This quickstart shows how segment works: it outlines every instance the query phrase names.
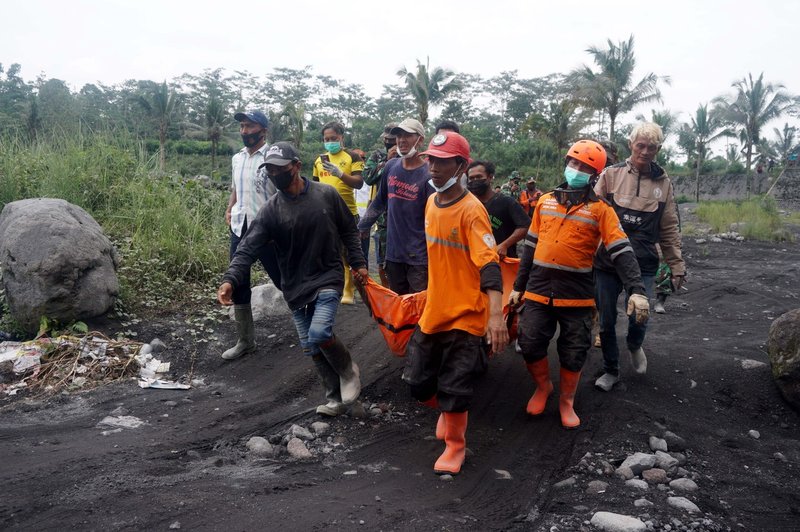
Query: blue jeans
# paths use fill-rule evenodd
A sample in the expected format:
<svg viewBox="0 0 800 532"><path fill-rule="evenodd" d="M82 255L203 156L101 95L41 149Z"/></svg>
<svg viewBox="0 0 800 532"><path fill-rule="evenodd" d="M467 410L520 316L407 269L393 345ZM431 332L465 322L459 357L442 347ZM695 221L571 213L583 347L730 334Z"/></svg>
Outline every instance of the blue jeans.
<svg viewBox="0 0 800 532"><path fill-rule="evenodd" d="M324 289L319 291L317 297L314 301L303 307L292 311L293 317L303 351L307 355L313 355L320 352L319 345L333 339L333 324L338 307L340 303L341 295L336 289Z"/></svg>
<svg viewBox="0 0 800 532"><path fill-rule="evenodd" d="M595 297L599 314L599 324L604 362L604 370L608 373L619 376L619 350L616 333L617 311L617 303L619 296L624 290L623 283L615 273L594 269ZM642 346L646 334L647 324L636 324L634 315L628 319L628 329L626 339L628 350L633 351ZM654 275L641 275L649 299L654 298ZM624 303L625 309L627 306L627 294Z"/></svg>

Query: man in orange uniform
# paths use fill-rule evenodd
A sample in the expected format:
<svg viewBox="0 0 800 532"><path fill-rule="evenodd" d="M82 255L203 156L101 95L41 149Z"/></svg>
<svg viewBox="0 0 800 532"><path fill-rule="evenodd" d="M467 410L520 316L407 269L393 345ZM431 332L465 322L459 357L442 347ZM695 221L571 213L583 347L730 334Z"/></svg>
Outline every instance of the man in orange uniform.
<svg viewBox="0 0 800 532"><path fill-rule="evenodd" d="M428 198L425 210L425 230L429 268L426 306L408 346L403 378L410 386L413 397L429 406L441 408L442 412L437 428L437 436L445 441L446 449L433 466L437 474L456 474L460 472L465 456L465 434L476 369L482 362L482 338L485 334L497 353L502 352L508 341L508 333L502 318L502 280L496 246L486 210L478 199L465 189L461 181L469 163L469 144L459 133L444 132L434 136L426 152L431 176L430 183L437 192Z"/></svg>
<svg viewBox="0 0 800 532"><path fill-rule="evenodd" d="M543 193L536 186L536 181L534 177L530 177L527 182L526 189L522 191L519 198L519 202L528 216L532 217L536 204Z"/></svg>
<svg viewBox="0 0 800 532"><path fill-rule="evenodd" d="M613 208L594 194L590 183L604 168L607 154L598 143L581 139L569 149L566 156L565 182L539 200L526 238L518 274L510 298L512 304L517 304L524 290L525 302L520 312L518 331L520 348L529 371L537 387L527 406L527 412L532 415L542 414L553 387L549 374L547 348L559 324L560 334L557 345L560 362L560 395L559 408L562 425L566 428L579 427L580 421L574 410L574 397L591 342L592 310L595 306L592 267L594 253L600 243L608 250L616 269L629 294L628 314L635 314L638 321L647 321L649 305L635 255Z"/></svg>

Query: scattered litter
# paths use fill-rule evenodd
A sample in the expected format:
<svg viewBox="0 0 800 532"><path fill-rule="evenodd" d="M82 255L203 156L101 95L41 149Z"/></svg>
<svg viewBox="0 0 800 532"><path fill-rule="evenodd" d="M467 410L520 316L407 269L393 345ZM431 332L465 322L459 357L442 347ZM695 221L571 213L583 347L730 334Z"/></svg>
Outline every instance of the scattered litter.
<svg viewBox="0 0 800 532"><path fill-rule="evenodd" d="M141 388L172 389L175 390L186 390L191 388L191 386L187 384L183 384L173 381L158 379L140 378L138 383Z"/></svg>
<svg viewBox="0 0 800 532"><path fill-rule="evenodd" d="M0 372L11 373L20 379L15 382L0 384L0 391L10 396L15 395L20 389L28 387L32 392L58 393L64 389L87 389L134 375L138 366L134 357L142 344L126 340L114 341L97 332L80 337L70 336L61 336L54 338L41 338L25 342L0 342Z"/></svg>
<svg viewBox="0 0 800 532"><path fill-rule="evenodd" d="M146 423L144 421L134 416L107 416L98 423L98 426L104 425L122 429L123 428L127 428L131 429L136 428Z"/></svg>

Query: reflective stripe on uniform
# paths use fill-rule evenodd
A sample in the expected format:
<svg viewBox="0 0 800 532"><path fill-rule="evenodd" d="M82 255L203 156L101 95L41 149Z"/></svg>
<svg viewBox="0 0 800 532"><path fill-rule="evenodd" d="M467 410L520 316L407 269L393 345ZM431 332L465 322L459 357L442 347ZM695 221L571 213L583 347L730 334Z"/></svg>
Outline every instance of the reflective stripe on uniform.
<svg viewBox="0 0 800 532"><path fill-rule="evenodd" d="M445 246L452 247L463 250L469 252L469 247L461 243L442 239L426 234L426 240L433 244L440 244Z"/></svg>
<svg viewBox="0 0 800 532"><path fill-rule="evenodd" d="M591 225L597 226L598 225L597 221L580 216L553 211L547 210L542 210L541 215L542 217L546 216L550 216L564 219L577 221Z"/></svg>
<svg viewBox="0 0 800 532"><path fill-rule="evenodd" d="M561 270L566 271L580 273L589 273L593 270L591 266L583 268L575 268L558 264L534 259L533 262L535 264L542 267Z"/></svg>

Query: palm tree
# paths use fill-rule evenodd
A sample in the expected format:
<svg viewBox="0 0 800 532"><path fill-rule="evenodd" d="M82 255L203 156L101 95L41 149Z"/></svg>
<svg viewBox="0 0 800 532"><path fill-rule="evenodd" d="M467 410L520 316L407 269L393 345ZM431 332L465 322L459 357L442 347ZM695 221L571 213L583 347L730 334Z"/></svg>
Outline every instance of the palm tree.
<svg viewBox="0 0 800 532"><path fill-rule="evenodd" d="M180 99L180 95L170 89L165 81L160 85L156 86L149 96L140 95L135 99L157 123L159 132L159 169L162 174L165 170L165 148L167 133L173 117L177 109Z"/></svg>
<svg viewBox="0 0 800 532"><path fill-rule="evenodd" d="M397 75L405 79L406 86L416 104L419 120L424 126L427 122L429 110L429 106L439 104L450 94L462 88L461 83L456 79L453 71L439 67L430 70L429 57L424 65L418 59L416 74L409 71L404 67L397 71Z"/></svg>
<svg viewBox="0 0 800 532"><path fill-rule="evenodd" d="M708 145L715 140L724 136L732 136L733 134L730 130L725 127L724 119L718 111L713 110L709 113L708 104L700 104L697 109L694 117L691 118L691 124L684 127L680 132L688 138L695 154L695 201L699 203L700 179L700 169L706 157L708 149Z"/></svg>
<svg viewBox="0 0 800 532"><path fill-rule="evenodd" d="M787 111L793 109L796 104L792 97L784 91L784 85L763 82L763 71L755 81L751 73L731 85L737 92L731 96L720 96L714 100L727 122L740 128L740 136L743 141L745 156L747 177L746 182L747 196L749 199L751 188L751 178L750 174L754 147L758 144L761 130L768 122L783 115Z"/></svg>
<svg viewBox="0 0 800 532"><path fill-rule="evenodd" d="M218 97L213 93L207 104L204 115L206 136L211 143L212 166L211 171L211 177L213 178L216 167L216 157L220 141L225 137L226 129L231 125L230 114Z"/></svg>
<svg viewBox="0 0 800 532"><path fill-rule="evenodd" d="M678 124L678 119L679 113L670 111L669 109L665 109L662 111L658 111L654 109L651 109L651 118L647 119L643 114L639 114L636 116L636 120L643 121L650 121L660 126L665 137L666 138L675 128Z"/></svg>
<svg viewBox="0 0 800 532"><path fill-rule="evenodd" d="M589 112L579 106L578 102L572 99L566 99L559 102L551 102L545 116L537 113L531 113L519 130L523 132L532 131L544 135L553 142L559 153L566 151L572 141L578 138L581 130L586 126L590 116Z"/></svg>
<svg viewBox="0 0 800 532"><path fill-rule="evenodd" d="M670 84L669 77L649 73L638 82L634 82L633 73L636 62L633 49L634 39L632 34L628 40L615 43L608 39L608 49L602 49L592 46L586 50L592 57L599 71L595 73L590 66L584 65L572 72L566 79L578 87L575 94L593 108L608 114L610 123L609 138L615 139L615 125L618 115L629 111L639 104L655 101L661 101L661 94L658 85L659 80Z"/></svg>
<svg viewBox="0 0 800 532"><path fill-rule="evenodd" d="M797 128L793 126L791 128L786 122L783 129L773 128L775 134L776 140L774 144L774 148L778 153L781 159L781 163L785 163L790 153L795 146L796 142L796 138Z"/></svg>

